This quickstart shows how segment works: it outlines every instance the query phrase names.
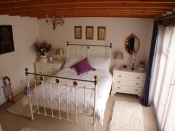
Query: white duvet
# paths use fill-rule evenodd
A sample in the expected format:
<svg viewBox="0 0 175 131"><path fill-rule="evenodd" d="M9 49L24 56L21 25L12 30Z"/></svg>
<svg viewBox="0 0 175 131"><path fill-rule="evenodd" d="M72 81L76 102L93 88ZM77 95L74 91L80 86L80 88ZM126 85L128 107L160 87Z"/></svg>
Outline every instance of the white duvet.
<svg viewBox="0 0 175 131"><path fill-rule="evenodd" d="M64 68L64 69L57 73L56 76L63 77L78 79L89 80L94 80L94 76L97 75L98 77L97 91L96 108L96 116L100 123L103 124L104 112L106 107L106 103L110 92L112 81L112 77L110 73L106 71L102 70L89 71L89 72L78 75L75 69L68 68ZM73 80L60 79L61 82L60 89L57 88L56 84L51 84L52 99L52 106L56 109L58 110L59 104L58 106L58 101L60 98L60 109L66 111L67 107L66 104L66 88L65 84L70 85L71 85L67 90L68 90L68 108L69 112L75 112L75 88L71 87L73 84ZM92 90L86 89L86 111L87 115L91 115L93 114L94 100L94 91ZM84 89L80 88L77 88L77 112L80 113L84 113ZM50 108L51 105L50 100L50 95L49 82L55 83L55 78L51 78L44 82L44 87L45 105ZM43 101L42 97L43 93L42 86L41 83L37 88L37 94L39 101L38 101L39 106L43 106ZM76 87L82 87L86 86L88 88L94 88L94 83L78 81L78 86ZM36 104L35 91L36 90L33 90L32 97L32 104Z"/></svg>

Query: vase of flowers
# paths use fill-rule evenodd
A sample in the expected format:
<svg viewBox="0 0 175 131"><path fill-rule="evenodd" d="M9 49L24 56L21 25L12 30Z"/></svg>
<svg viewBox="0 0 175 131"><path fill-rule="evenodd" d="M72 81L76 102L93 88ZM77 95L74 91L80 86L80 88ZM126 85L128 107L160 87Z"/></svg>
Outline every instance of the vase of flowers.
<svg viewBox="0 0 175 131"><path fill-rule="evenodd" d="M40 43L37 42L33 44L35 45L33 45L35 51L40 54L40 58L43 59L47 59L47 54L50 50L52 46L51 44L46 42L47 41L44 41Z"/></svg>

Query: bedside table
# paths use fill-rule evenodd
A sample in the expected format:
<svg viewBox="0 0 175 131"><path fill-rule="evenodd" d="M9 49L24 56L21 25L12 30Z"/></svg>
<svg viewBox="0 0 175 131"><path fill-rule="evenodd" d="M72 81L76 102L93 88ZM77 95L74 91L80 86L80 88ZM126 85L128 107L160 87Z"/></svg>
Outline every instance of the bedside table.
<svg viewBox="0 0 175 131"><path fill-rule="evenodd" d="M128 69L124 69L120 70L116 67L114 67L113 72L113 81L111 95L113 95L117 92L121 93L134 94L139 96L140 98L142 95L145 79L145 77L146 73L144 72L143 72L136 70L138 69L132 70L130 68Z"/></svg>
<svg viewBox="0 0 175 131"><path fill-rule="evenodd" d="M35 67L35 72L38 74L51 75L55 75L57 72L61 70L64 63L64 61L54 61L54 63L48 62L42 62L38 61L34 63ZM44 79L45 80L49 79L49 77L45 76ZM41 76L36 76L37 79L41 78L39 77Z"/></svg>

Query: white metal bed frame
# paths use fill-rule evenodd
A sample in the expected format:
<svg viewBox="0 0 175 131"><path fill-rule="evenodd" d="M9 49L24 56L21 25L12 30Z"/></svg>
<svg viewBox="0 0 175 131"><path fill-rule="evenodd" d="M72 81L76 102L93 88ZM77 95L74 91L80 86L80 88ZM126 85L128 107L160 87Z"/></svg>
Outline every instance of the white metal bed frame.
<svg viewBox="0 0 175 131"><path fill-rule="evenodd" d="M97 76L94 76L94 81L77 79L68 78L55 76L51 76L46 74L40 74L32 73L28 72L28 68L26 68L25 71L27 83L27 86L30 87L29 83L30 79L29 78L29 74L34 75L39 75L41 76L39 81L35 79L34 81L35 85L35 94L37 110L35 111L33 111L33 106L31 100L31 95L28 95L28 98L30 107L31 115L31 119L34 120L34 113L42 114L43 115L61 119L69 121L73 121L78 122L77 117L77 93L76 89L79 88L83 88L84 90L84 114L85 118L84 119L84 123L87 124L86 121L86 115L87 117L86 110L86 90L88 89L94 90L94 103L93 116L92 114L93 120L93 124L92 122L93 127L93 131L95 131L96 122L95 124L96 118L95 114L96 106L96 100L97 82L98 84ZM51 115L47 114L45 102L44 89L43 85L44 81L44 76L57 78L55 80L57 87L59 93L60 88L59 87L61 83L60 84L60 79L64 79L73 80L73 87L72 85L71 88L75 88L75 112L69 112L68 109L68 90L66 90L66 95L67 99L66 104L66 111L62 111L60 108L60 99L58 99L58 105L59 105L57 110L59 111L59 115L58 117L54 115L54 112L55 108L53 108L52 101L53 100L52 95L52 84L55 84L50 82L49 83L50 99L50 103ZM87 47L87 53L88 57L90 56L90 52L89 50L91 46L110 48L109 52L109 56L111 59L111 51L112 45L110 42L110 46L100 45L92 45L74 44L69 44L67 41L68 53L68 57L70 54L71 47L70 49L69 46L79 46L78 48L72 48L73 53L72 56L76 55L75 54L75 50L77 49L78 51L78 57L80 53L80 46L83 46ZM39 82L42 84L42 97L43 103L44 113L41 113L39 109L40 108L38 104L37 94L37 90L36 90L38 81ZM89 88L85 86L83 87L78 87L78 83L77 81L93 82L94 84L94 88ZM69 113L71 113L75 114L75 120L70 120L69 117ZM61 112L66 112L67 114L67 119L61 117ZM96 50L96 54L100 54L101 50L99 48L97 52ZM68 89L69 86L70 88L70 85L65 84L64 86ZM83 47L83 59L85 56L85 52ZM106 53L108 50L104 49L106 50L103 50L106 57ZM94 58L94 50L93 48L92 55Z"/></svg>

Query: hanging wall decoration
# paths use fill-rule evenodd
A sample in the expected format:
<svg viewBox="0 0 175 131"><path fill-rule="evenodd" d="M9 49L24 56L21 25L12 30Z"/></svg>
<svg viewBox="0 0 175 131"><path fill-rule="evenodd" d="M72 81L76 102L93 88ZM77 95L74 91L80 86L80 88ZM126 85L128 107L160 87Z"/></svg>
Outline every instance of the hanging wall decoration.
<svg viewBox="0 0 175 131"><path fill-rule="evenodd" d="M82 39L82 26L74 26L74 29L75 39Z"/></svg>
<svg viewBox="0 0 175 131"><path fill-rule="evenodd" d="M86 39L93 40L93 26L86 26Z"/></svg>
<svg viewBox="0 0 175 131"><path fill-rule="evenodd" d="M0 54L8 53L9 52L13 52L14 50L13 34L12 30L12 26L10 25L0 25Z"/></svg>
<svg viewBox="0 0 175 131"><path fill-rule="evenodd" d="M98 29L97 36L98 40L105 40L106 38L106 27L98 27Z"/></svg>

